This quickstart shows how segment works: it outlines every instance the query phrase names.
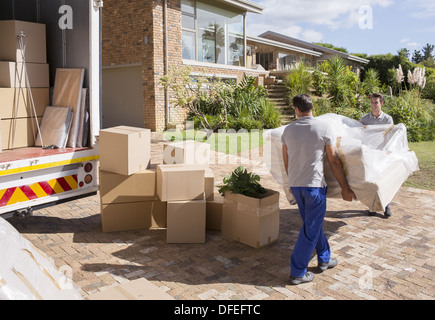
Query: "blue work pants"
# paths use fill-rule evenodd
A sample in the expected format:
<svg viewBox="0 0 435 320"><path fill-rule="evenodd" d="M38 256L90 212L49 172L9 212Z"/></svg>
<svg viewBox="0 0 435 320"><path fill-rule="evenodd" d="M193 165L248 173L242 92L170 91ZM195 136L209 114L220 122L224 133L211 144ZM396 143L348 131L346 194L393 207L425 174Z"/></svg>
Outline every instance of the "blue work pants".
<svg viewBox="0 0 435 320"><path fill-rule="evenodd" d="M303 224L291 256L290 267L290 275L294 277L303 277L307 271L307 267L312 254L315 248L317 254L319 263L325 263L329 261L330 257L330 248L326 237L323 231L323 223L326 211L326 194L327 188L299 187L290 187L296 201L303 221Z"/></svg>

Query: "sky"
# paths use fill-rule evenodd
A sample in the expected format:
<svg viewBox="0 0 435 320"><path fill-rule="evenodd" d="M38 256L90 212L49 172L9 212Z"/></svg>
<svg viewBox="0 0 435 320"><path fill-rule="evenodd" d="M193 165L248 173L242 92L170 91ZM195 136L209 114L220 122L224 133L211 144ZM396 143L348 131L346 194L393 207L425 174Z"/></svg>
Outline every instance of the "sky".
<svg viewBox="0 0 435 320"><path fill-rule="evenodd" d="M345 47L349 53L363 53L371 55L392 53L394 56L401 48L407 48L410 52L410 59L415 49L419 51L428 43L435 45L435 0L430 0L250 0L265 7L262 14L249 13L247 17L247 34L251 36L257 36L264 32L269 30L309 42L317 42L330 43L337 47Z"/></svg>

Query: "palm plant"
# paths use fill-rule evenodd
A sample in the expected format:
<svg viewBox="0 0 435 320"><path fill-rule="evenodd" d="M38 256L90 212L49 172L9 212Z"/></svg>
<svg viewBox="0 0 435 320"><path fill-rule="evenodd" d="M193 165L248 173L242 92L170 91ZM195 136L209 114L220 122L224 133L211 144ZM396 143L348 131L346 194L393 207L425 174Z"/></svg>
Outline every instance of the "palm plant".
<svg viewBox="0 0 435 320"><path fill-rule="evenodd" d="M307 66L304 62L300 62L292 67L290 71L285 80L285 84L288 90L288 100L291 101L294 96L300 94L305 93L309 93L313 82L311 73L307 71L309 70Z"/></svg>
<svg viewBox="0 0 435 320"><path fill-rule="evenodd" d="M366 94L369 95L375 92L379 92L379 89L381 85L379 78L379 74L374 68L370 68L366 71L363 82L363 87Z"/></svg>

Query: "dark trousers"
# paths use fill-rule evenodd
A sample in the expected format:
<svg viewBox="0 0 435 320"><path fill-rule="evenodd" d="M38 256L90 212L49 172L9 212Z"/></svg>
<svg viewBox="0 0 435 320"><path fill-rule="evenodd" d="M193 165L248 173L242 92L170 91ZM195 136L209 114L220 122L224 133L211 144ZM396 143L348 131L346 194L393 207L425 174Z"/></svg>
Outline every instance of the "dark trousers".
<svg viewBox="0 0 435 320"><path fill-rule="evenodd" d="M329 261L330 257L330 248L326 237L323 231L323 223L326 211L326 188L298 187L290 187L296 201L303 221L303 224L291 256L290 267L290 275L294 277L302 277L306 273L308 264L312 254L315 248L317 254L319 263L325 263Z"/></svg>

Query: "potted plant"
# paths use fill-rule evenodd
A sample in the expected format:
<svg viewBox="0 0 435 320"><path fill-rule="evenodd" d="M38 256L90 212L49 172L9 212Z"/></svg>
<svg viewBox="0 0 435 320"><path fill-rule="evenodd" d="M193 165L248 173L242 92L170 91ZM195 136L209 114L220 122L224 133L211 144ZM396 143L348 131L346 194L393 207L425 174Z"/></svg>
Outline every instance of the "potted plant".
<svg viewBox="0 0 435 320"><path fill-rule="evenodd" d="M262 187L260 183L260 176L249 172L240 165L230 174L225 177L218 191L224 196L224 202L222 212L222 220L221 231L222 235L256 248L261 247L277 240L279 232L279 192Z"/></svg>

